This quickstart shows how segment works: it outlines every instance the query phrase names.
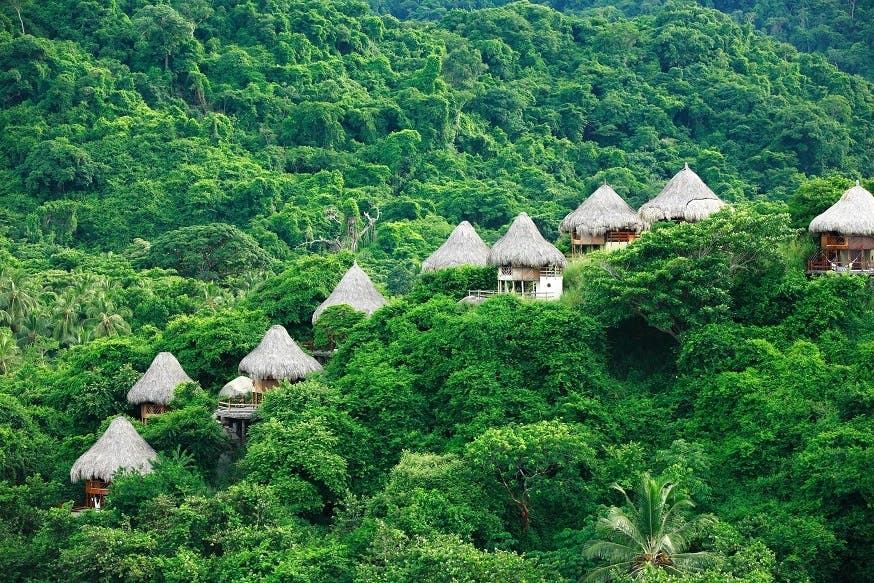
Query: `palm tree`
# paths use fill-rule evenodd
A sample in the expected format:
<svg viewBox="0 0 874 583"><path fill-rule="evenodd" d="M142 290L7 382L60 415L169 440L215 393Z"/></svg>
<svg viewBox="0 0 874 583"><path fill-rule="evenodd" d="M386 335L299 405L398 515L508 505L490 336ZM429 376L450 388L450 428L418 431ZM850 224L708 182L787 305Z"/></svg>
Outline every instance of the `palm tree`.
<svg viewBox="0 0 874 583"><path fill-rule="evenodd" d="M130 327L116 308L112 301L107 298L104 294L100 294L93 301L89 308L89 317L84 323L89 326L89 338L109 337L127 334L130 332Z"/></svg>
<svg viewBox="0 0 874 583"><path fill-rule="evenodd" d="M588 574L584 581L609 581L615 573L625 572L637 578L651 568L662 569L675 575L700 570L714 562L715 558L710 552L686 552L695 536L704 528L713 522L713 518L702 516L687 519L686 512L695 506L688 496L676 490L674 484L664 477L653 479L647 472L642 476L637 494L638 506L634 505L625 490L615 483L612 487L622 493L626 502L626 508L611 507L606 517L600 518L596 527L598 531L605 534L607 540L592 540L587 543L583 553L586 558L593 559L599 558L610 561L609 565L596 569Z"/></svg>
<svg viewBox="0 0 874 583"><path fill-rule="evenodd" d="M0 330L0 374L5 374L20 361L20 349L14 340L12 332L9 328L3 327Z"/></svg>
<svg viewBox="0 0 874 583"><path fill-rule="evenodd" d="M7 269L0 272L0 309L3 313L3 321L7 323L13 332L17 332L21 321L31 311L37 308L38 302L38 292L29 276L22 270Z"/></svg>

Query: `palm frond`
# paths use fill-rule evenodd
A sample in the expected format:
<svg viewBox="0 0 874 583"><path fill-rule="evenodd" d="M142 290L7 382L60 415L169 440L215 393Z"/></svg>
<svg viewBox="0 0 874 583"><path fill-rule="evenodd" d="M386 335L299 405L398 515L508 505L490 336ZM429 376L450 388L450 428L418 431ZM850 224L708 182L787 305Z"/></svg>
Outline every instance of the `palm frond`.
<svg viewBox="0 0 874 583"><path fill-rule="evenodd" d="M583 550L583 556L589 559L600 558L610 560L611 562L624 561L631 561L637 553L637 550L627 545L610 541L596 540L592 540L587 543Z"/></svg>

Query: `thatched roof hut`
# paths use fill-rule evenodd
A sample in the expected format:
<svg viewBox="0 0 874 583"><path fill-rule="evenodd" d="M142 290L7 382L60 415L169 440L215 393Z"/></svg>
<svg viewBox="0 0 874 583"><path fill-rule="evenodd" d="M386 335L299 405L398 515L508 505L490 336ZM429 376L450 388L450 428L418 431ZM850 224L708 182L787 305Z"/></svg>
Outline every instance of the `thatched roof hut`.
<svg viewBox="0 0 874 583"><path fill-rule="evenodd" d="M673 177L655 198L642 205L639 211L640 217L648 223L679 220L691 222L702 220L718 210L726 204L716 195L686 163L683 169Z"/></svg>
<svg viewBox="0 0 874 583"><path fill-rule="evenodd" d="M628 203L605 182L574 210L563 219L560 225L561 232L587 236L591 237L604 235L607 231L632 231L639 234L646 227L645 223Z"/></svg>
<svg viewBox="0 0 874 583"><path fill-rule="evenodd" d="M462 221L452 232L445 242L422 263L421 272L436 271L442 269L468 265L475 266L486 266L490 249L482 240L468 221Z"/></svg>
<svg viewBox="0 0 874 583"><path fill-rule="evenodd" d="M541 268L550 266L566 267L567 261L563 253L543 238L533 221L526 213L522 212L515 219L505 234L493 246L489 254L488 265L500 266L507 265Z"/></svg>
<svg viewBox="0 0 874 583"><path fill-rule="evenodd" d="M128 402L135 405L147 403L153 403L167 406L174 396L174 390L179 384L193 381L186 373L176 358L169 352L160 352L153 360L148 369L129 391L127 395Z"/></svg>
<svg viewBox="0 0 874 583"><path fill-rule="evenodd" d="M280 380L287 379L291 381L301 380L313 372L319 372L323 370L322 366L312 357L303 352L294 341L282 325L274 325L266 333L259 345L241 360L238 368L240 373L245 374L254 380L267 379Z"/></svg>
<svg viewBox="0 0 874 583"><path fill-rule="evenodd" d="M824 233L833 232L843 235L869 237L874 236L874 196L859 184L857 179L856 185L845 191L839 200L821 214L814 218L809 225L809 231L813 233Z"/></svg>
<svg viewBox="0 0 874 583"><path fill-rule="evenodd" d="M156 452L137 432L127 418L120 416L113 419L108 428L92 447L76 460L70 472L71 482L83 480L100 480L107 483L111 481L115 473L120 470L131 470L144 474L153 472L151 462L157 458Z"/></svg>
<svg viewBox="0 0 874 583"><path fill-rule="evenodd" d="M254 391L254 385L252 380L245 376L239 376L225 384L218 394L218 398L233 399L243 398L250 394Z"/></svg>
<svg viewBox="0 0 874 583"><path fill-rule="evenodd" d="M376 288L370 278L358 265L356 260L328 297L315 310L312 317L312 323L315 324L322 312L329 307L344 304L348 305L355 310L370 315L388 302Z"/></svg>

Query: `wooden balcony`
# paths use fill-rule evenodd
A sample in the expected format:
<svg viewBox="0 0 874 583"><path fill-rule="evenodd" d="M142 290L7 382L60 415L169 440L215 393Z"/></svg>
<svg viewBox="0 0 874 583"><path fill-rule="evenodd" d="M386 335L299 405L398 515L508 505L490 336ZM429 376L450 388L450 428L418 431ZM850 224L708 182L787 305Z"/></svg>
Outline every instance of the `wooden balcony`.
<svg viewBox="0 0 874 583"><path fill-rule="evenodd" d="M868 275L874 276L874 260L866 260L861 252L855 254L846 259L842 259L837 255L826 250L820 250L817 254L807 260L807 274L815 274L831 272Z"/></svg>

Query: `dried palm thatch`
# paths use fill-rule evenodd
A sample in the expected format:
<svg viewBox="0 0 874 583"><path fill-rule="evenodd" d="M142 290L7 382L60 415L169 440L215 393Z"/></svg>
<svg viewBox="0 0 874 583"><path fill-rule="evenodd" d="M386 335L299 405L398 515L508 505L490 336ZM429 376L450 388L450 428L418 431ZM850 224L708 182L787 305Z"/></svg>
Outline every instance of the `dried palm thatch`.
<svg viewBox="0 0 874 583"><path fill-rule="evenodd" d="M496 266L507 265L540 268L551 266L565 267L567 263L565 256L554 246L543 238L536 226L529 216L524 212L518 215L505 234L493 246L489 254L488 264Z"/></svg>
<svg viewBox="0 0 874 583"><path fill-rule="evenodd" d="M246 374L252 379L264 379L297 381L302 379L312 372L319 372L323 370L322 366L312 357L303 352L294 341L282 325L274 325L266 333L259 345L241 360L238 368L240 373Z"/></svg>
<svg viewBox="0 0 874 583"><path fill-rule="evenodd" d="M809 232L816 233L834 232L842 235L859 236L874 236L874 196L859 184L857 179L856 185L845 191L839 200L824 212L813 219L809 226Z"/></svg>
<svg viewBox="0 0 874 583"><path fill-rule="evenodd" d="M144 474L153 472L151 462L157 458L156 452L139 434L127 418L120 416L114 418L102 436L96 441L93 446L74 462L70 472L71 483L83 480L99 480L109 483L118 470L130 470Z"/></svg>
<svg viewBox="0 0 874 583"><path fill-rule="evenodd" d="M173 398L175 389L179 384L193 381L185 372L176 358L169 352L160 352L153 360L148 369L129 391L127 395L127 401L131 404L153 403L163 405L167 405Z"/></svg>
<svg viewBox="0 0 874 583"><path fill-rule="evenodd" d="M332 306L346 304L355 310L370 315L388 302L376 288L367 274L355 262L343 277L325 301L316 308L312 317L313 325L325 309Z"/></svg>
<svg viewBox="0 0 874 583"><path fill-rule="evenodd" d="M560 232L573 233L582 236L594 237L603 235L608 231L631 231L639 233L647 226L633 208L605 182L572 212L563 219L560 225Z"/></svg>
<svg viewBox="0 0 874 583"><path fill-rule="evenodd" d="M234 399L245 397L254 391L254 384L252 380L245 376L239 376L234 379L223 386L217 395L221 398Z"/></svg>
<svg viewBox="0 0 874 583"><path fill-rule="evenodd" d="M441 269L468 265L475 266L486 266L490 248L482 240L468 221L462 221L452 232L445 242L422 263L421 272L437 271Z"/></svg>
<svg viewBox="0 0 874 583"><path fill-rule="evenodd" d="M718 210L726 204L707 186L695 172L690 169L687 162L684 168L671 179L659 194L653 199L641 206L639 214L642 219L650 224L659 221L668 221L679 220L691 222L702 220Z"/></svg>

